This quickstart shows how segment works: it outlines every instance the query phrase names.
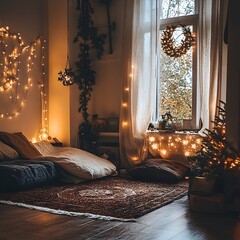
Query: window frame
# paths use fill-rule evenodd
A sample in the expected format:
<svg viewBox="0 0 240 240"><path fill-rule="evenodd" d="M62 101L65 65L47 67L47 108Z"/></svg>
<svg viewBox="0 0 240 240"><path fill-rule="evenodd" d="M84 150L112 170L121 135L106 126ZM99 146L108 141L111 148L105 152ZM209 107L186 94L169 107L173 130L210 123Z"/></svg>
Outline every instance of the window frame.
<svg viewBox="0 0 240 240"><path fill-rule="evenodd" d="M198 0L195 0L195 14L193 15L181 16L170 18L165 19L161 19L160 23L160 27L159 31L164 30L169 25L177 25L181 24L186 25L191 25L193 28L193 32L195 37L195 41L193 46L191 47L193 48L192 53L192 63L193 61L192 68L192 119L191 124L192 122L192 128L195 129L199 128L199 111L198 107L199 97L197 72L198 46L198 22ZM160 79L158 80L157 89L158 101L160 101L159 91L160 83ZM159 118L159 109L156 110L157 114L156 114ZM160 104L156 104L157 109L159 105ZM161 64L159 61L159 66L160 68Z"/></svg>

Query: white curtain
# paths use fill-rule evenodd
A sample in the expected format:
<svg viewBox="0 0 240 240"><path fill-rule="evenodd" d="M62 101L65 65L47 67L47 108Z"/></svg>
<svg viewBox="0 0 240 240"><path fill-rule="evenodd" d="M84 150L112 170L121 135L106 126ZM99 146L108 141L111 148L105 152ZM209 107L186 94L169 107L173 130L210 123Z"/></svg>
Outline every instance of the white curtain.
<svg viewBox="0 0 240 240"><path fill-rule="evenodd" d="M158 102L156 92L159 73L158 60L157 56L159 52L160 44L159 34L161 0L125 0L125 16L123 44L123 60L122 64L123 76L123 80L122 103L120 115L120 143L122 167L128 167L133 164L141 162L146 156L147 152L145 147L144 136L148 125ZM197 87L199 96L198 104L199 108L198 112L203 124L202 129L211 128L211 121L214 120L216 106L218 102L220 93L222 77L222 52L224 20L223 17L223 11L227 9L225 0L199 0L199 24L198 47L198 75L199 83Z"/></svg>
<svg viewBox="0 0 240 240"><path fill-rule="evenodd" d="M160 8L160 4L161 0L126 0L125 3L125 16L123 55L123 84L122 105L120 117L121 124L120 129L120 137L121 159L123 167L128 167L129 165L141 162L145 157L144 136L152 115L156 108L156 89L158 74L157 60L158 50L160 46L159 34Z"/></svg>
<svg viewBox="0 0 240 240"><path fill-rule="evenodd" d="M221 83L224 77L222 74L222 63L223 35L225 23L225 19L223 17L224 13L227 9L227 5L225 0L200 0L199 17L199 26L198 45L199 43L198 68L199 89L200 99L200 117L203 123L202 130L206 128L211 129L212 125L211 121L213 121L215 116L216 111L216 107L220 99L221 87Z"/></svg>

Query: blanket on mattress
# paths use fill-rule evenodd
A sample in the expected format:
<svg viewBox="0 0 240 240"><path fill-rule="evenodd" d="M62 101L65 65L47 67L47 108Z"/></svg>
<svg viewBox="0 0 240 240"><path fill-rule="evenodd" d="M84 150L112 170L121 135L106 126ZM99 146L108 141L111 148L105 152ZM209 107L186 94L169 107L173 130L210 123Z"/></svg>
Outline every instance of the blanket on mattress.
<svg viewBox="0 0 240 240"><path fill-rule="evenodd" d="M41 186L49 184L53 182L57 177L56 169L53 162L48 161L26 160L11 160L5 161L0 162L0 191L16 191L33 187Z"/></svg>

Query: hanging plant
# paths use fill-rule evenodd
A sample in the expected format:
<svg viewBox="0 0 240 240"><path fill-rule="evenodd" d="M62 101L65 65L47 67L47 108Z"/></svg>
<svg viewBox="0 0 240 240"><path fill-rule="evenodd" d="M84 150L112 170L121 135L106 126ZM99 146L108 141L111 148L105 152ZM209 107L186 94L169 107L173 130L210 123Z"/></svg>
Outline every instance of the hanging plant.
<svg viewBox="0 0 240 240"><path fill-rule="evenodd" d="M95 73L96 73L93 69L91 61L90 54L91 50L95 50L95 55L99 60L103 55L104 51L104 47L106 36L105 34L98 34L98 29L94 25L92 18L92 14L95 12L91 5L89 0L77 0L77 8L80 12L78 23L78 32L73 42L79 42L80 50L79 56L78 54L79 59L76 63L77 70L75 72L75 81L78 85L80 91L79 102L80 106L79 107L79 112L81 112L85 122L88 122L88 115L89 117L88 108L88 104L90 100L94 84L95 86Z"/></svg>

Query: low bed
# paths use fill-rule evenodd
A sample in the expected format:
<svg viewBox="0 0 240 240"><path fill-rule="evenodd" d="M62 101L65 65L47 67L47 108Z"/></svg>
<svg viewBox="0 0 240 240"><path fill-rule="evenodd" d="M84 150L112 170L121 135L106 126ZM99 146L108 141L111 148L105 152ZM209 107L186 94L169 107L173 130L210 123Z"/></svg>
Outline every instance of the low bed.
<svg viewBox="0 0 240 240"><path fill-rule="evenodd" d="M20 132L16 133L12 133L0 132L0 191L6 191L19 190L51 183L57 180L64 182L78 183L79 182L100 178L116 174L116 167L109 161L77 148L65 147L54 147L48 141L43 141L33 144Z"/></svg>

